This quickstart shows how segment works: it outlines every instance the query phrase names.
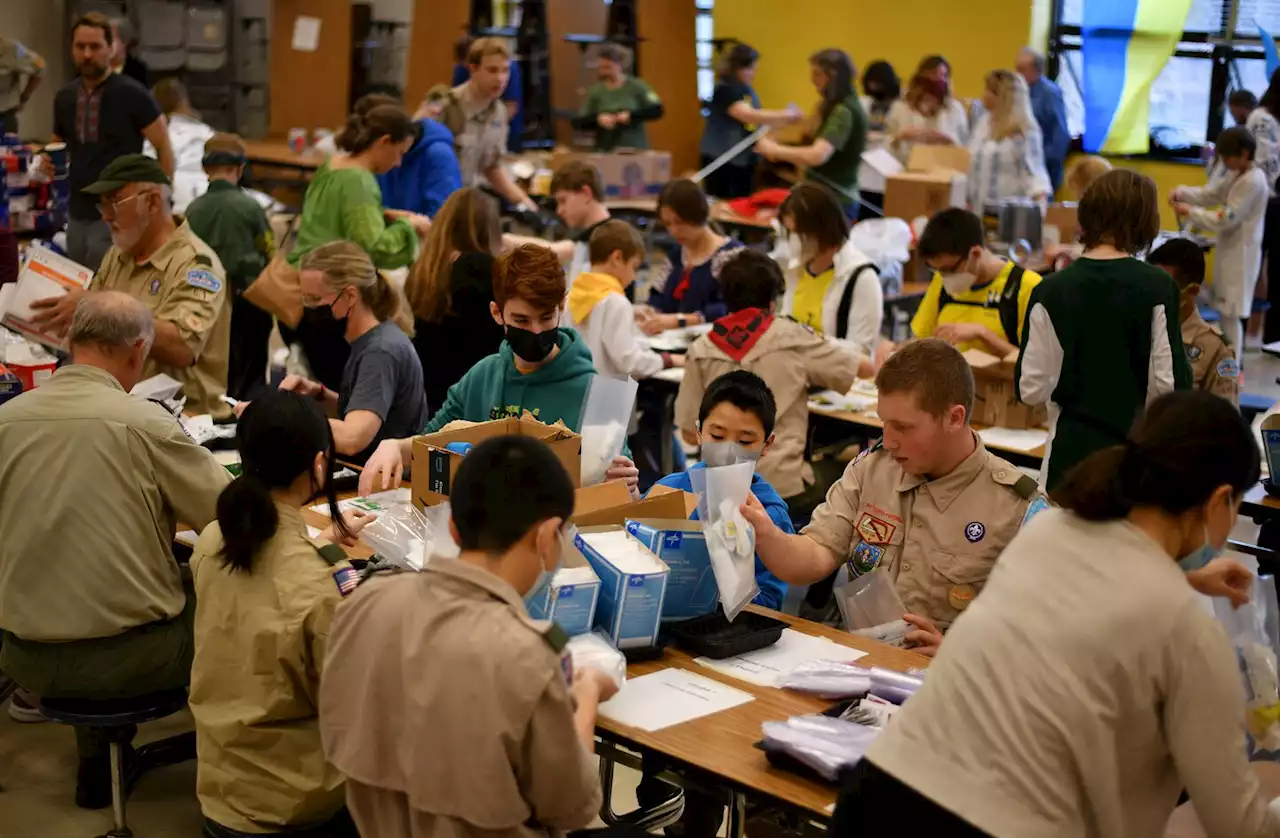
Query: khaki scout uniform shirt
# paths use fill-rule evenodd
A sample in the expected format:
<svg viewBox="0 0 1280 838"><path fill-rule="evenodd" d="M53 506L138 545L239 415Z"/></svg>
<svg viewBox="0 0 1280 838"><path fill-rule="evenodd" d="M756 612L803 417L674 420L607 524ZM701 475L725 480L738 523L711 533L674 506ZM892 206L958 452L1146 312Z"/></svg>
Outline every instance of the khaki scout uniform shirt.
<svg viewBox="0 0 1280 838"><path fill-rule="evenodd" d="M1238 403L1239 368L1234 353L1226 343L1220 330L1204 321L1198 311L1182 323L1183 343L1192 372L1194 388L1204 390L1226 398L1234 404Z"/></svg>
<svg viewBox="0 0 1280 838"><path fill-rule="evenodd" d="M238 831L276 830L329 820L344 804L343 777L324 759L319 730L319 685L333 611L343 598L343 589L354 590L357 577L338 546L310 538L299 508L277 504L279 520L276 534L256 555L251 573L227 569L220 554L225 544L217 521L209 526L197 542L191 561L197 599L190 704L197 732L198 771L197 790L204 816Z"/></svg>
<svg viewBox="0 0 1280 838"><path fill-rule="evenodd" d="M221 401L227 386L231 307L228 303L223 267L215 253L184 224L176 230L173 236L141 265L121 249L111 247L94 277L91 290L119 290L138 299L148 306L156 320L168 321L175 325L195 356L195 365L188 367L173 367L149 358L143 370L143 379L163 373L182 383L187 400L185 410L189 414L212 414L216 419L230 416L230 407Z"/></svg>
<svg viewBox="0 0 1280 838"><path fill-rule="evenodd" d="M436 560L419 573L405 573L367 581L335 614L321 694L321 730L328 759L348 777L347 802L361 834L381 838L543 838L591 824L602 798L594 761L575 733L572 699L551 624L530 620L519 593L494 575L459 560Z"/></svg>
<svg viewBox="0 0 1280 838"><path fill-rule="evenodd" d="M19 107L22 93L25 88L29 77L42 75L45 63L42 57L15 40L0 37L0 113L10 111Z"/></svg>
<svg viewBox="0 0 1280 838"><path fill-rule="evenodd" d="M975 433L976 450L948 475L934 480L906 473L884 449L871 449L848 467L802 533L833 552L839 561L847 561L856 576L879 569L891 574L901 600L909 612L929 617L941 628L949 626L981 590L999 555L1017 533L1037 492L1035 481L1007 462L988 452Z"/></svg>
<svg viewBox="0 0 1280 838"><path fill-rule="evenodd" d="M0 628L28 641L53 642L109 637L144 624L172 619L182 612L186 599L171 546L177 519L201 529L215 517L216 498L231 478L210 453L187 438L175 418L158 405L127 394L113 376L95 367L74 364L58 370L46 384L0 406L0 528L5 546L0 551Z"/></svg>
<svg viewBox="0 0 1280 838"><path fill-rule="evenodd" d="M484 173L499 162L507 147L509 127L508 111L500 98L485 105L476 102L470 95L469 82L452 89L440 119L454 134L454 143L462 174L462 183L466 186L480 185L487 182Z"/></svg>
<svg viewBox="0 0 1280 838"><path fill-rule="evenodd" d="M706 336L699 337L689 348L675 408L675 422L679 428L690 429L696 428L701 400L711 382L724 373L739 369L747 370L761 377L773 393L777 407L774 444L758 463L757 470L785 499L800 495L814 480L812 468L803 458L809 423L808 394L810 387L820 387L845 392L853 385L862 357L852 348L825 339L806 326L787 318L776 318L740 361L736 361Z"/></svg>

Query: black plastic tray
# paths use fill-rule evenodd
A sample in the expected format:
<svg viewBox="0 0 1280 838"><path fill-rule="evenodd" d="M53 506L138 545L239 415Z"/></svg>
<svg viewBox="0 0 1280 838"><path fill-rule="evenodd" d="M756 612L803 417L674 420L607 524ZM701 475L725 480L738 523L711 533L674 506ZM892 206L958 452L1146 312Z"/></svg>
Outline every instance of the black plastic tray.
<svg viewBox="0 0 1280 838"><path fill-rule="evenodd" d="M787 626L786 622L748 611L742 612L732 624L721 611L716 613L672 624L664 628L675 645L690 654L716 659L721 659L754 651L776 643Z"/></svg>

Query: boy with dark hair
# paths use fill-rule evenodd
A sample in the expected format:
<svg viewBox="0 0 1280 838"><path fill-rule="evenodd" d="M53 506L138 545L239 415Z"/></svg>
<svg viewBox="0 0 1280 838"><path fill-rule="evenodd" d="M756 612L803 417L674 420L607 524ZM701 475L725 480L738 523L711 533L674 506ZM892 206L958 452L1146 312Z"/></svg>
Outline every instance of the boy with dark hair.
<svg viewBox="0 0 1280 838"><path fill-rule="evenodd" d="M1251 112L1258 107L1257 97L1249 90L1234 90L1228 97L1228 108L1236 125L1244 126Z"/></svg>
<svg viewBox="0 0 1280 838"><path fill-rule="evenodd" d="M1178 286L1182 336L1187 358L1192 370L1193 387L1220 395L1234 404L1238 403L1239 369L1230 346L1226 342L1220 330L1204 321L1199 312L1197 300L1204 279L1205 259L1201 247L1188 239L1176 238L1166 242L1147 256L1148 263L1160 268L1171 275Z"/></svg>
<svg viewBox="0 0 1280 838"><path fill-rule="evenodd" d="M227 394L238 401L251 401L267 389L268 344L274 324L273 315L242 298L244 291L254 282L275 256L275 244L269 222L261 205L239 186L246 162L245 148L239 135L218 133L206 141L202 163L209 180L208 190L188 205L186 217L190 229L217 254L224 267L231 292L231 333L228 366Z"/></svg>
<svg viewBox="0 0 1280 838"><path fill-rule="evenodd" d="M590 268L588 245L591 236L600 225L610 220L611 213L604 203L605 189L601 174L595 166L584 160L570 160L555 171L550 184L550 192L555 201L557 214L570 230L570 238L551 243L550 247L564 263L568 264L567 281L570 289L579 275Z"/></svg>
<svg viewBox="0 0 1280 838"><path fill-rule="evenodd" d="M805 523L824 491L803 455L808 432L808 392L814 387L848 391L858 374L872 375L871 364L847 343L826 340L807 326L774 314L776 302L784 290L782 272L776 262L762 253L743 249L725 262L721 275L722 294L730 313L714 322L712 331L693 342L684 361L685 372L676 401L675 422L687 444L699 442L700 407L711 382L728 372L741 369L756 374L765 382L777 404L777 441L759 462L759 472L787 499L792 520Z"/></svg>
<svg viewBox="0 0 1280 838"><path fill-rule="evenodd" d="M915 338L939 337L963 351L977 348L1002 358L1017 350L1021 343L1022 330L1031 293L1043 278L1038 274L1024 269L986 249L982 220L975 214L965 209L954 208L941 211L930 218L915 251L935 272L911 324Z"/></svg>
<svg viewBox="0 0 1280 838"><path fill-rule="evenodd" d="M618 691L612 679L593 668L575 672L564 652L566 636L555 624L530 619L522 599L553 574L569 544L565 525L574 508L571 477L546 445L525 437L497 437L474 447L455 477L450 532L462 551L455 560L429 562L421 573L383 575L361 586L334 618L321 700L321 730L327 758L347 776L347 802L361 834L397 838L419 835L492 833L547 838L585 827L595 819L602 797L593 754L597 705ZM591 833L603 836L644 834L625 827ZM502 731L501 735L477 735L477 731Z"/></svg>
<svg viewBox="0 0 1280 838"><path fill-rule="evenodd" d="M1251 313L1255 285L1260 271L1264 222L1271 190L1267 175L1253 163L1257 143L1247 128L1237 126L1223 131L1217 140L1215 173L1206 187L1179 186L1170 197L1175 212L1196 228L1216 233L1212 290L1213 306L1221 313L1224 333L1234 349L1237 365L1243 361L1244 323Z"/></svg>
<svg viewBox="0 0 1280 838"><path fill-rule="evenodd" d="M634 310L625 292L634 282L644 255L643 240L635 229L622 220L609 220L597 226L589 241L590 270L579 275L567 296L567 308L571 323L583 338L599 373L617 378L646 379L664 369L683 365L683 356L660 353L650 349L635 322Z"/></svg>
<svg viewBox="0 0 1280 838"><path fill-rule="evenodd" d="M537 245L523 245L497 259L493 273L493 301L489 305L493 320L504 328L506 336L497 353L480 361L449 390L444 404L433 415L422 433L433 434L455 420L478 422L522 416L525 411L546 425L560 421L577 432L590 381L596 373L589 350L575 329L559 327L562 303L566 294L564 272L551 250ZM398 485L412 457L412 437L384 440L366 463L359 483L362 496ZM638 472L629 458L619 456L606 474L606 480L625 479L634 496L638 497Z"/></svg>

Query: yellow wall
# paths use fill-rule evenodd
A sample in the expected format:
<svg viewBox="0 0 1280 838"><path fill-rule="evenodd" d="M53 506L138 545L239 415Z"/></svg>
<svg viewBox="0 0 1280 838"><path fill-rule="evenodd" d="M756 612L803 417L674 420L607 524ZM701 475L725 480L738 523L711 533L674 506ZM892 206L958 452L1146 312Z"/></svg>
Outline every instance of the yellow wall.
<svg viewBox="0 0 1280 838"><path fill-rule="evenodd" d="M1155 181L1161 202L1162 229L1170 230L1177 229L1177 219L1171 208L1167 204L1167 199L1173 189L1181 185L1202 186L1207 182L1206 171L1203 165L1188 164L1125 158L1111 158L1113 166L1132 170L1150 177ZM1071 163L1070 159L1067 164L1069 169Z"/></svg>

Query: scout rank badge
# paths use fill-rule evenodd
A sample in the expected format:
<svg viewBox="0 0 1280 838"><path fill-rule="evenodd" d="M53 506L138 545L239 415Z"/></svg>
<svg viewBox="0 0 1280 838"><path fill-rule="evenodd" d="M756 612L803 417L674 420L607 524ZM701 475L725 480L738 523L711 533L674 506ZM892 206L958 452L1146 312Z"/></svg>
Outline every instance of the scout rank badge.
<svg viewBox="0 0 1280 838"><path fill-rule="evenodd" d="M853 576L857 577L875 570L880 564L883 558L885 549L896 532L897 525L866 511L862 511L855 529L859 539L853 550L852 558L848 563Z"/></svg>
<svg viewBox="0 0 1280 838"><path fill-rule="evenodd" d="M161 287L161 282L160 278L154 278L150 284L149 289L149 294L153 296L157 295Z"/></svg>
<svg viewBox="0 0 1280 838"><path fill-rule="evenodd" d="M1200 347L1193 344L1186 347L1186 353L1189 361L1197 361L1202 356L1203 351Z"/></svg>
<svg viewBox="0 0 1280 838"><path fill-rule="evenodd" d="M969 583L953 584L948 593L948 602L952 608L958 611L963 611L968 607L976 596L976 592L973 585Z"/></svg>

